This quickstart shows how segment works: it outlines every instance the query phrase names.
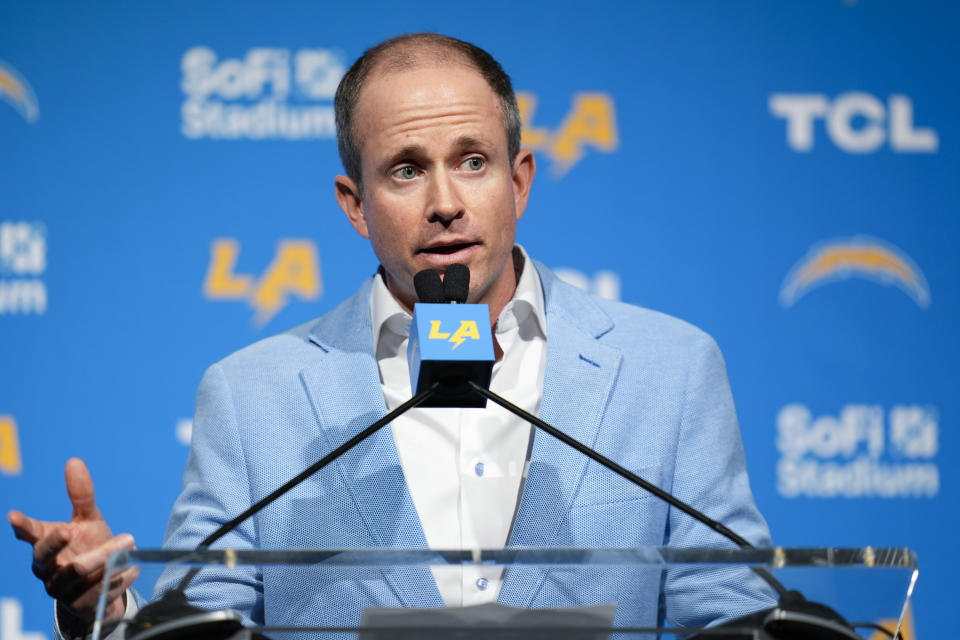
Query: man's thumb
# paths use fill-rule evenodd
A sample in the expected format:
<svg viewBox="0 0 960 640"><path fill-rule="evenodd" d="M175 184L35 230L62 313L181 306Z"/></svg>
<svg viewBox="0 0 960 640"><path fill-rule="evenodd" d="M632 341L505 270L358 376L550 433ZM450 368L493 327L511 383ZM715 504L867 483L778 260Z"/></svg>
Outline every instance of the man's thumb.
<svg viewBox="0 0 960 640"><path fill-rule="evenodd" d="M73 519L97 519L101 517L100 513L94 501L94 486L88 470L84 462L78 458L72 458L67 462L65 471L67 491L73 507Z"/></svg>

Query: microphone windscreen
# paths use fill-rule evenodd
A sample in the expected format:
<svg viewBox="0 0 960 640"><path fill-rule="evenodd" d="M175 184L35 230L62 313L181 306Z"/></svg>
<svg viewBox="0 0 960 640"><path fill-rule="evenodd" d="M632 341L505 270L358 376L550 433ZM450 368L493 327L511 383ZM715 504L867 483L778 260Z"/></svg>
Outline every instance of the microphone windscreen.
<svg viewBox="0 0 960 640"><path fill-rule="evenodd" d="M447 302L465 303L468 299L470 275L469 268L463 264L458 263L448 266L445 272L443 282L443 294Z"/></svg>
<svg viewBox="0 0 960 640"><path fill-rule="evenodd" d="M415 274L414 283L416 293L420 302L432 304L436 304L445 302L444 293L444 287L439 274L435 269L426 269Z"/></svg>

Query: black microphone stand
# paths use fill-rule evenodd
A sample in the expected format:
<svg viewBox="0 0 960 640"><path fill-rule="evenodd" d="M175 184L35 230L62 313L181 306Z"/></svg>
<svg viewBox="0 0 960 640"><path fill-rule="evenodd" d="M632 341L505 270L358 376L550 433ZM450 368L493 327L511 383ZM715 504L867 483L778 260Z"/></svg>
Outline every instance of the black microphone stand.
<svg viewBox="0 0 960 640"><path fill-rule="evenodd" d="M166 640L192 638L211 640L229 637L242 629L241 617L234 611L205 611L188 604L185 594L186 588L203 567L195 567L187 572L176 588L166 592L159 600L144 607L128 624L125 633L126 640ZM352 449L398 417L421 404L437 393L440 383L436 382L358 433L297 475L232 519L219 527L199 543L195 550L205 549L231 531L248 518L261 510L290 490Z"/></svg>
<svg viewBox="0 0 960 640"><path fill-rule="evenodd" d="M282 495L368 438L384 426L438 393L470 390L497 404L634 484L655 495L745 549L754 549L753 545L730 529L665 491L472 380L452 378L436 382L360 432L202 540L196 550L205 549ZM799 592L787 589L763 567L749 567L776 591L780 598L777 606L750 614L702 634L692 635L688 639L740 640L744 637L741 628L748 627L756 630L759 639L791 640L863 640L833 608L807 601ZM241 615L232 611L205 611L188 604L184 591L201 569L197 566L187 573L176 588L166 592L160 600L143 608L128 625L125 636L128 640L225 639L242 630Z"/></svg>
<svg viewBox="0 0 960 640"><path fill-rule="evenodd" d="M750 566L752 570L776 591L779 597L778 606L744 616L704 633L689 636L687 640L742 640L746 637L740 629L751 628L760 640L863 640L839 614L826 605L807 601L799 591L788 590L768 571L762 567ZM466 384L478 394L490 400L617 474L621 477L655 495L745 549L755 549L751 543L722 524L710 518L698 510L552 426L483 386L467 379ZM444 382L462 385L463 381ZM724 628L730 628L726 634Z"/></svg>

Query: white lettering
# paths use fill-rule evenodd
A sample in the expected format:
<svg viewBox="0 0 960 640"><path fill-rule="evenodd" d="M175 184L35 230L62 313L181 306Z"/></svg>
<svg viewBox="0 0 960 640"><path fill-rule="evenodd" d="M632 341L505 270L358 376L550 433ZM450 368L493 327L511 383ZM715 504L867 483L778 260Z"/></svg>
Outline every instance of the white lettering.
<svg viewBox="0 0 960 640"><path fill-rule="evenodd" d="M868 153L876 150L883 144L885 137L883 125L885 115L883 104L872 95L860 92L850 92L837 97L826 119L827 132L832 141L843 150L853 153ZM866 120L866 124L859 129L854 128L853 121L856 116L860 116Z"/></svg>
<svg viewBox="0 0 960 640"><path fill-rule="evenodd" d="M5 271L20 275L38 275L44 272L46 268L46 238L44 226L40 223L14 222L3 222L0 226L0 273Z"/></svg>
<svg viewBox="0 0 960 640"><path fill-rule="evenodd" d="M777 416L777 446L783 455L792 458L800 458L811 452L821 458L830 458L838 456L851 457L859 450L861 444L865 444L870 457L877 458L882 454L884 445L883 410L880 406L852 405L845 406L840 417L823 416L814 420L808 409L802 405L792 404L783 408Z"/></svg>
<svg viewBox="0 0 960 640"><path fill-rule="evenodd" d="M931 458L937 454L939 448L938 443L938 417L934 409L928 407L916 406L897 405L890 410L890 437L892 446L900 455L910 458Z"/></svg>
<svg viewBox="0 0 960 640"><path fill-rule="evenodd" d="M185 137L192 138L238 139L243 138L261 139L276 138L295 140L303 139L334 138L336 131L333 108L329 106L292 106L272 101L264 101L249 107L237 104L225 104L215 101L206 102L186 101L182 108L182 132Z"/></svg>
<svg viewBox="0 0 960 640"><path fill-rule="evenodd" d="M804 152L809 151L813 148L814 134L813 124L815 119L824 116L828 109L828 103L825 96L817 94L772 94L769 100L769 109L774 116L787 119L787 142L792 150Z"/></svg>
<svg viewBox="0 0 960 640"><path fill-rule="evenodd" d="M18 600L10 598L0 599L0 640L45 640L46 636L42 633L38 632L27 632L23 630L22 613L22 606Z"/></svg>
<svg viewBox="0 0 960 640"><path fill-rule="evenodd" d="M824 119L827 136L836 146L845 152L859 154L875 152L888 142L891 149L897 152L917 152L936 153L940 144L937 131L929 127L915 127L913 119L913 103L908 95L890 94L886 108L881 99L869 93L854 91L838 95L832 102L824 94L770 94L768 108L773 117L786 119L786 136L788 147L796 152L809 152L814 148L815 121Z"/></svg>
<svg viewBox="0 0 960 640"><path fill-rule="evenodd" d="M194 100L201 100L216 95L228 100L243 98L254 99L264 93L267 86L271 87L271 95L276 98L285 98L290 90L289 51L285 49L253 48L248 51L245 59L228 58L217 64L216 52L206 47L195 47L185 54L181 63L183 75L181 89Z"/></svg>
<svg viewBox="0 0 960 640"><path fill-rule="evenodd" d="M778 491L782 497L791 498L802 496L819 498L842 497L852 498L861 497L924 497L928 498L936 496L939 490L939 471L937 465L931 463L887 464L876 461L863 455L846 463L783 459L777 465Z"/></svg>
<svg viewBox="0 0 960 640"><path fill-rule="evenodd" d="M597 272L592 280L582 271L576 269L560 267L553 270L558 278L571 285L605 300L621 300L621 281L619 276L616 272L606 270Z"/></svg>
<svg viewBox="0 0 960 640"><path fill-rule="evenodd" d="M330 51L305 49L297 52L295 58L296 78L297 86L307 97L317 100L332 100L340 80L346 70L341 62Z"/></svg>
<svg viewBox="0 0 960 640"><path fill-rule="evenodd" d="M904 95L894 94L889 97L890 123L890 138L891 146L898 151L911 152L937 152L939 141L937 132L930 128L913 128L913 104L910 98Z"/></svg>
<svg viewBox="0 0 960 640"><path fill-rule="evenodd" d="M44 314L47 308L47 292L44 282L39 280L14 280L6 281L0 280L0 314L26 314L35 313L39 315Z"/></svg>
<svg viewBox="0 0 960 640"><path fill-rule="evenodd" d="M334 52L321 49L300 49L291 61L291 50L274 48L250 48L243 58L225 58L219 61L216 53L208 47L194 47L185 53L181 62L182 76L181 87L186 95L181 112L181 131L186 138L243 139L281 139L298 140L336 137L333 108L330 103L346 67ZM294 79L296 83L296 92L292 91ZM316 104L321 99L327 104Z"/></svg>
<svg viewBox="0 0 960 640"><path fill-rule="evenodd" d="M889 411L888 420L892 459L881 459L886 449L884 414L881 406L852 404L842 407L838 417L827 415L814 418L808 408L800 404L791 404L782 408L777 417L777 447L781 454L777 469L777 490L783 497L933 497L939 492L939 468L934 462L904 463L901 458L933 458L938 450L938 416L935 408L915 405L896 405Z"/></svg>
<svg viewBox="0 0 960 640"><path fill-rule="evenodd" d="M182 419L178 420L175 426L175 435L176 439L180 444L189 445L192 437L193 421L187 417Z"/></svg>

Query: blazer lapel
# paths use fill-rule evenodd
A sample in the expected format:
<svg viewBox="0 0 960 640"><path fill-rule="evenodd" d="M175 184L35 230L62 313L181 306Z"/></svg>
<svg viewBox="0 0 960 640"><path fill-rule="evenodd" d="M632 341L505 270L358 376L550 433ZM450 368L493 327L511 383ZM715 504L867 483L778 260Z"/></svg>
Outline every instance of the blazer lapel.
<svg viewBox="0 0 960 640"><path fill-rule="evenodd" d="M323 351L316 365L304 368L300 375L321 428L326 454L387 413L374 354L369 306L370 280L353 297L321 319L310 331L309 338ZM427 548L426 539L404 476L390 425L387 425L338 459L335 464L367 531L343 531L344 546L364 547ZM384 575L400 602L407 606L440 606L441 599L428 569L390 570L384 569Z"/></svg>
<svg viewBox="0 0 960 640"><path fill-rule="evenodd" d="M538 263L545 294L547 314L547 358L540 418L587 446L593 446L600 427L603 412L617 376L622 358L619 350L600 343L597 339L612 328L612 320L587 295L561 282ZM535 431L529 469L515 523L508 543L511 547L563 545L566 537L562 528L589 459L546 433ZM543 569L507 571L499 601L518 606L530 606L545 575Z"/></svg>

